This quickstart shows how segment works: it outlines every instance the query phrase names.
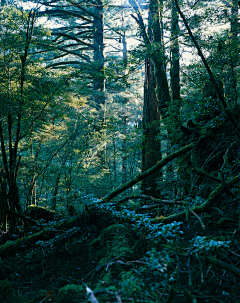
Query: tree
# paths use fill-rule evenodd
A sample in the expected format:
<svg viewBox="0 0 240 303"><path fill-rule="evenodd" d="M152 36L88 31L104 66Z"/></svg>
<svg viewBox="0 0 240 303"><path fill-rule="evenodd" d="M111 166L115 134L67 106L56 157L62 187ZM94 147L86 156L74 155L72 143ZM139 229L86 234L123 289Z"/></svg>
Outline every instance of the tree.
<svg viewBox="0 0 240 303"><path fill-rule="evenodd" d="M21 214L22 208L18 186L18 177L21 166L22 149L20 144L26 139L31 139L32 128L41 126L41 120L44 110L50 101L59 84L54 86L50 73L45 72L32 52L36 49L42 38L45 39L47 32L41 27L35 27L36 19L34 10L28 13L24 13L17 9L4 7L1 11L1 18L0 23L2 34L0 42L1 44L1 52L0 57L2 69L1 70L1 92L0 96L1 108L0 127L1 149L2 183L4 195L2 202L2 218L4 229L7 229L7 221L9 224L11 233L15 228L17 221L15 212ZM66 81L62 79L62 83Z"/></svg>
<svg viewBox="0 0 240 303"><path fill-rule="evenodd" d="M26 19L25 19L23 24L18 18L16 22L10 22L19 17L19 12L15 10L11 12L4 8L1 12L2 21L1 22L2 31L4 35L1 40L2 49L1 58L3 70L2 79L1 102L2 108L0 124L1 149L2 163L5 175L2 179L6 179L6 183L8 188L8 193L5 189L5 194L3 198L2 205L3 210L2 215L3 224L5 231L7 228L8 214L11 232L15 229L16 219L11 213L16 211L21 213L21 206L19 196L17 181L17 177L21 156L18 154L19 144L21 137L22 118L25 107L24 101L25 97L24 92L25 94L24 87L25 88L28 53L32 37L35 18L35 14L30 12L27 17L26 37L23 36ZM21 54L11 51L15 51L15 46L14 44L17 37L18 42L23 44L23 49L16 49ZM12 80L17 80L17 86L11 84ZM17 35L11 27L12 25L18 30ZM20 70L20 76L18 76L17 69L18 67ZM12 42L9 47L8 41ZM14 90L10 91L13 85ZM21 32L19 32L18 25L20 28ZM14 79L10 75L14 75ZM12 102L16 101L16 105ZM5 132L7 129L7 135Z"/></svg>
<svg viewBox="0 0 240 303"><path fill-rule="evenodd" d="M52 54L51 58L49 52L46 54L46 58L49 68L62 68L69 66L76 68L74 73L74 77L80 79L84 77L82 88L89 93L88 86L90 85L96 107L100 109L104 102L105 79L104 74L104 54L103 31L103 18L104 6L102 0L93 1L89 1L86 5L85 1L62 1L61 3L54 1L49 1L43 3L46 8L45 12L39 12L38 16L48 15L50 19L59 24L63 24L64 25L52 29L53 45ZM89 82L86 86L87 78Z"/></svg>
<svg viewBox="0 0 240 303"><path fill-rule="evenodd" d="M170 97L166 71L165 53L163 39L163 24L162 20L163 8L163 2L150 1L149 6L149 29L147 33L142 14L141 9L137 1L133 0L128 2L133 8L137 16L135 18L138 24L145 46L148 51L149 57L146 62L145 66L145 75L144 112L144 123L143 123L145 139L143 145L143 170L146 170L155 164L161 159L161 150L159 134L160 134L160 121L166 119L167 115L167 106L170 102ZM159 197L159 193L155 179L161 176L158 171L156 174L144 180L143 185L143 189L144 193Z"/></svg>

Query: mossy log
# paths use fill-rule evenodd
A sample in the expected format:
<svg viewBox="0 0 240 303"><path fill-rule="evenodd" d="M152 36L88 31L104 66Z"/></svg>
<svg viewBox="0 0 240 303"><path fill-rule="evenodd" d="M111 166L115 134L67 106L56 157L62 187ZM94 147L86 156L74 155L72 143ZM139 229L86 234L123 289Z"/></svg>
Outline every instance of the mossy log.
<svg viewBox="0 0 240 303"><path fill-rule="evenodd" d="M158 161L156 165L155 165L149 169L137 175L132 179L116 188L110 193L106 195L102 198L101 203L108 202L121 193L132 186L159 170L166 165L171 161L180 156L186 153L192 149L196 144L195 142L192 143L187 145L175 152L171 154L165 158L160 161Z"/></svg>
<svg viewBox="0 0 240 303"><path fill-rule="evenodd" d="M205 212L210 211L210 210L214 203L216 203L219 197L226 189L230 188L240 181L240 174L223 183L218 185L211 193L205 203L202 204L191 209L196 213L196 214ZM155 223L163 223L167 224L171 223L175 221L182 221L186 219L187 213L186 211L179 212L181 213L171 215L167 217L158 217L154 218L152 222Z"/></svg>
<svg viewBox="0 0 240 303"><path fill-rule="evenodd" d="M53 225L44 229L41 231L25 238L23 239L19 239L15 241L9 243L5 243L5 244L0 246L0 258L5 258L24 251L31 247L33 247L37 241L46 241L51 239L55 237L58 233L63 232L63 230L69 229L75 226L80 226L82 221L82 217L75 217Z"/></svg>
<svg viewBox="0 0 240 303"><path fill-rule="evenodd" d="M6 211L11 214L11 215L21 219L22 220L27 222L33 225L38 225L39 223L38 221L34 220L23 215L13 211L9 210Z"/></svg>
<svg viewBox="0 0 240 303"><path fill-rule="evenodd" d="M75 227L80 227L82 232L89 228L93 224L100 230L114 223L111 211L105 209L101 209L98 207L94 207L94 204L82 211L79 215L72 218L68 218L50 226L43 229L43 230L25 238L16 240L9 243L6 243L0 246L0 258L4 259L4 258L15 255L16 253L20 253L26 251L26 250L35 246L36 242L41 241L47 241L53 239L57 237L56 243L61 245L72 237L75 237L78 232L80 232L79 229L70 233L65 232ZM67 235L62 238L65 234ZM58 236L61 235L61 237Z"/></svg>
<svg viewBox="0 0 240 303"><path fill-rule="evenodd" d="M236 267L231 264L225 262L217 259L211 256L207 256L206 258L209 263L213 265L227 270L240 277L240 269Z"/></svg>
<svg viewBox="0 0 240 303"><path fill-rule="evenodd" d="M169 205L184 205L188 203L184 201L174 200L168 200L158 199L154 197L146 195L136 194L134 195L132 195L121 198L116 204L117 205L118 205L132 199L139 199L148 200L159 204L156 206L159 206L160 204ZM141 208L137 209L145 210L150 209L147 207L145 208ZM155 205L151 205L151 207L153 206Z"/></svg>
<svg viewBox="0 0 240 303"><path fill-rule="evenodd" d="M34 220L38 220L42 219L46 222L54 221L53 220L57 217L61 217L61 214L51 210L44 207L42 207L34 205L29 205L27 208L26 212L25 210L25 215L29 217Z"/></svg>

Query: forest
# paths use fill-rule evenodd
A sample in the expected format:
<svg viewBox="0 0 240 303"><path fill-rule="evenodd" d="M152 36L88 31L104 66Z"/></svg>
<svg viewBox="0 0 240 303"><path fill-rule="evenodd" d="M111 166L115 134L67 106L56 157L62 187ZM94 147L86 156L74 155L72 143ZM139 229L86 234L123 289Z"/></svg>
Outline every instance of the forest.
<svg viewBox="0 0 240 303"><path fill-rule="evenodd" d="M0 0L0 303L84 303L205 303L209 302L240 303L240 176L240 25L239 21L240 1L232 0Z"/></svg>

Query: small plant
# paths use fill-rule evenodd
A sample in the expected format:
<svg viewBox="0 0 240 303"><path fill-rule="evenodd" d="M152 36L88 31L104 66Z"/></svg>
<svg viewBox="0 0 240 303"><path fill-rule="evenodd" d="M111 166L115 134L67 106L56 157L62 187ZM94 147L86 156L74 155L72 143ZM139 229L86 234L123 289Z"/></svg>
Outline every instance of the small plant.
<svg viewBox="0 0 240 303"><path fill-rule="evenodd" d="M231 242L232 241L220 241L210 240L205 237L198 236L194 239L193 246L193 251L191 252L196 252L200 251L213 249L217 249L221 247L223 247L227 248Z"/></svg>

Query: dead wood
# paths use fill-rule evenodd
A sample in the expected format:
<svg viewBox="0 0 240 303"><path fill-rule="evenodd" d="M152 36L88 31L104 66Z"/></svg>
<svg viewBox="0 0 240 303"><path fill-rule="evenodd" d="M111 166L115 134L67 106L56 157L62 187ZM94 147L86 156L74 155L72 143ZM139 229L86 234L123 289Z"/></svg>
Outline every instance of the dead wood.
<svg viewBox="0 0 240 303"><path fill-rule="evenodd" d="M162 160L157 162L158 163L146 171L143 172L137 175L132 179L116 188L110 193L104 196L100 201L100 203L108 202L121 193L130 187L154 173L159 170L172 160L186 153L192 149L195 145L195 142L187 145L163 159Z"/></svg>
<svg viewBox="0 0 240 303"><path fill-rule="evenodd" d="M81 225L82 220L80 216L79 217L75 217L64 221L60 223L58 223L46 228L39 232L27 237L23 239L19 239L10 243L7 243L0 246L0 258L4 258L15 255L17 253L23 252L29 248L34 246L38 241L46 241L51 239L55 237L58 233L62 233L64 231L63 230L72 228L72 227Z"/></svg>
<svg viewBox="0 0 240 303"><path fill-rule="evenodd" d="M33 225L39 225L39 222L30 218L27 217L23 215L16 212L10 210L6 210L7 212L11 214L11 215L21 219L22 220L27 222Z"/></svg>
<svg viewBox="0 0 240 303"><path fill-rule="evenodd" d="M227 270L239 276L240 278L240 269L239 269L236 267L230 264L217 259L211 256L208 256L206 257L208 262L213 265Z"/></svg>
<svg viewBox="0 0 240 303"><path fill-rule="evenodd" d="M124 197L118 201L115 205L118 205L129 200L134 199L139 199L148 200L156 203L170 205L184 205L188 203L184 201L174 200L168 200L158 199L154 197L146 195L135 194L137 195L132 195ZM140 209L142 210L149 209L149 207L144 207L144 208L137 209L140 210ZM151 205L150 207L155 206L154 208L160 206L158 205Z"/></svg>
<svg viewBox="0 0 240 303"><path fill-rule="evenodd" d="M223 183L218 185L211 193L205 203L202 204L191 209L197 214L210 211L210 210L213 205L213 204L217 202L217 200L223 192L234 185L239 182L240 178L240 174ZM151 222L156 223L163 223L167 224L171 223L175 221L182 221L187 218L185 217L187 216L186 211L179 212L181 213L171 215L167 217L157 217Z"/></svg>

